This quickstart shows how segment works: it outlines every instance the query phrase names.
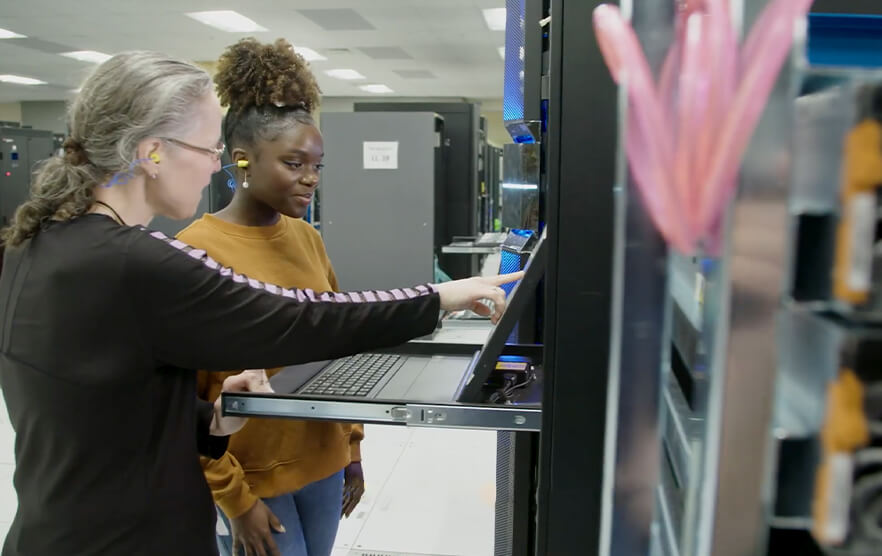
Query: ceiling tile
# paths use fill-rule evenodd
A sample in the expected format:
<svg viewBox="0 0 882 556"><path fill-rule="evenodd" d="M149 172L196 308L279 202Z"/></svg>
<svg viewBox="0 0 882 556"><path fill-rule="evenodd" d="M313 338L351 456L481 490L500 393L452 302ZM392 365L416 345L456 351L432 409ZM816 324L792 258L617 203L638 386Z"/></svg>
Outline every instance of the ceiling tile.
<svg viewBox="0 0 882 556"><path fill-rule="evenodd" d="M425 70L394 70L394 73L405 79L430 79L437 77L431 71Z"/></svg>
<svg viewBox="0 0 882 556"><path fill-rule="evenodd" d="M290 3L274 0L251 0L234 9L269 29L254 35L259 41L270 42L281 36L296 45L314 48L329 59L310 63L325 96L369 97L352 83L326 78L323 71L335 68L352 68L366 76L369 83L384 83L396 91L392 96L413 97L499 98L502 88L503 64L496 49L504 43L504 34L487 32L480 8L505 6L505 0L299 0ZM55 0L0 1L0 26L28 36L31 41L14 47L9 40L0 40L0 72L25 75L74 89L95 66L57 56L58 52L72 50L94 50L110 54L133 49L157 50L182 59L215 62L226 47L249 34L226 33L203 25L185 16L186 12L219 9L216 0L152 0L147 12L141 4L111 0L80 0L74 4ZM0 101L66 98L65 88L1 86Z"/></svg>
<svg viewBox="0 0 882 556"><path fill-rule="evenodd" d="M307 10L298 10L302 15L311 20L324 29L330 31L359 30L373 30L376 28L357 12L352 9L309 9Z"/></svg>
<svg viewBox="0 0 882 556"><path fill-rule="evenodd" d="M63 52L68 52L76 49L61 44L32 37L22 38L8 39L8 42L12 45L48 53L57 54Z"/></svg>
<svg viewBox="0 0 882 556"><path fill-rule="evenodd" d="M377 60L399 60L412 59L412 57L403 49L399 47L381 47L363 47L359 49L370 58Z"/></svg>

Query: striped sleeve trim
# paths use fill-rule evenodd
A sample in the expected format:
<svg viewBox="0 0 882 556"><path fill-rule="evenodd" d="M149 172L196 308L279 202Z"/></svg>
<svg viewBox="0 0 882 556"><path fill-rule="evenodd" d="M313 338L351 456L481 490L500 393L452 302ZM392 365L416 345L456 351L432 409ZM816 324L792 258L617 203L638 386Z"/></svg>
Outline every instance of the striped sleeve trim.
<svg viewBox="0 0 882 556"><path fill-rule="evenodd" d="M397 301L411 299L428 295L435 293L435 288L432 284L421 285L409 288L403 288L386 291L375 290L355 292L318 292L308 289L289 289L257 280L235 272L231 268L223 266L209 256L205 250L194 248L176 239L170 238L161 232L141 228L152 237L163 242L197 260L201 261L205 266L221 275L238 283L244 283L255 289L264 290L271 294L278 295L302 302L353 303L364 303L382 301Z"/></svg>

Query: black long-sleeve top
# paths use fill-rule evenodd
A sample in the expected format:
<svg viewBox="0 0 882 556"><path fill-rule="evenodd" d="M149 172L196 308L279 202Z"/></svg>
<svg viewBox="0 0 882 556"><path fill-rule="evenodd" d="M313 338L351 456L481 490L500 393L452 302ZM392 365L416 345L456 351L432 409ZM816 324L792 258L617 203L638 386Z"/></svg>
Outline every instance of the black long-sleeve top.
<svg viewBox="0 0 882 556"><path fill-rule="evenodd" d="M0 383L15 433L17 512L3 548L2 556L97 555L215 555L215 509L198 460L197 450L213 451L207 439L211 408L196 402L194 369L222 370L275 367L344 356L373 348L395 345L430 332L436 324L440 297L428 286L402 290L340 294L285 289L251 280L217 264L204 253L144 229L119 226L104 215L92 214L67 222L54 223L18 247L6 249L0 285Z"/></svg>

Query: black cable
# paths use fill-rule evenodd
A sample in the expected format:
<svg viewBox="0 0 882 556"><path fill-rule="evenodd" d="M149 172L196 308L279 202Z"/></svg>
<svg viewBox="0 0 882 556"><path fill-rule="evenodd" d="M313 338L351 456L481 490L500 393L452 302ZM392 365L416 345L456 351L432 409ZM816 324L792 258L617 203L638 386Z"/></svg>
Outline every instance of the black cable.
<svg viewBox="0 0 882 556"><path fill-rule="evenodd" d="M100 200L95 200L94 203L103 206L111 211L116 218L119 224L126 226L126 224L114 208L108 204Z"/></svg>
<svg viewBox="0 0 882 556"><path fill-rule="evenodd" d="M488 400L491 403L510 402L512 396L516 390L522 389L533 383L537 378L535 373L532 369L524 380L517 382L515 374L506 374L504 378L504 385L492 393Z"/></svg>

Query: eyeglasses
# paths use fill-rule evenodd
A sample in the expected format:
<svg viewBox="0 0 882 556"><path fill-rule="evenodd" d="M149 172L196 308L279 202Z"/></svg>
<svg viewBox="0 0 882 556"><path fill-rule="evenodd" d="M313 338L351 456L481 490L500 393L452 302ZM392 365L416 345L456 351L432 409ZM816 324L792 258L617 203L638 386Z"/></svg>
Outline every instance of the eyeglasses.
<svg viewBox="0 0 882 556"><path fill-rule="evenodd" d="M225 146L223 142L219 142L215 148L197 146L174 138L160 138L163 140L178 146L185 148L211 156L216 160L220 159L221 156L225 150Z"/></svg>

